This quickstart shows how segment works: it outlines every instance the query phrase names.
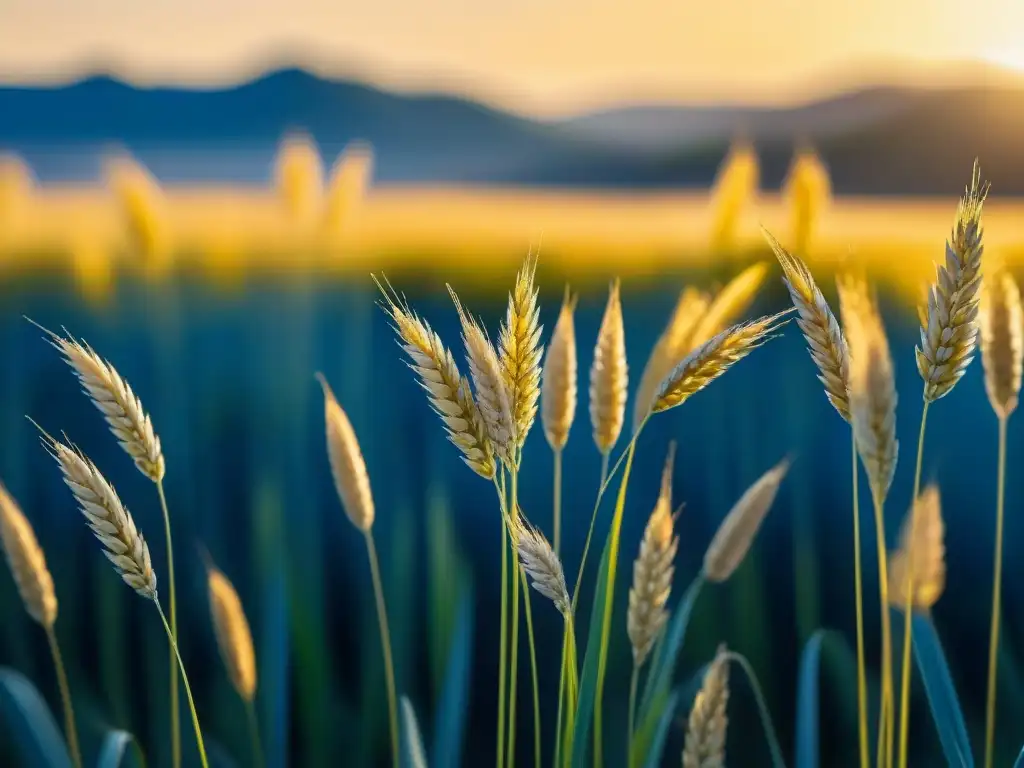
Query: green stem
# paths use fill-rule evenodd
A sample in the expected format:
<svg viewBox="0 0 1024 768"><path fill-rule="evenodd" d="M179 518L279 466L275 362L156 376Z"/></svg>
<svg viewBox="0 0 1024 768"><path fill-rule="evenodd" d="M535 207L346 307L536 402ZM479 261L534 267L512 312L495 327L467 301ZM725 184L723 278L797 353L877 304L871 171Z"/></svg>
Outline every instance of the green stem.
<svg viewBox="0 0 1024 768"><path fill-rule="evenodd" d="M604 486L608 478L609 471L610 449L609 451L602 453L601 473L600 482L600 486Z"/></svg>
<svg viewBox="0 0 1024 768"><path fill-rule="evenodd" d="M568 637L568 630L566 626L563 630L563 641L561 653L560 672L558 698L553 765L556 768L560 765L562 748L563 732L563 716L564 704L567 693L566 688L566 674Z"/></svg>
<svg viewBox="0 0 1024 768"><path fill-rule="evenodd" d="M638 678L640 669L638 665L634 664L632 670L629 693L628 706L627 745L627 763L631 768L633 764L633 748L635 724L635 712L638 682Z"/></svg>
<svg viewBox="0 0 1024 768"><path fill-rule="evenodd" d="M535 637L532 619L531 596L524 568L520 565L519 570L521 585L523 592L531 668L534 717L534 765L541 766L541 752L542 734L539 697L539 676L537 663Z"/></svg>
<svg viewBox="0 0 1024 768"><path fill-rule="evenodd" d="M172 633L166 617L159 601L153 600L176 658L189 705L202 767L209 768L205 747L188 679L180 655L177 643Z"/></svg>
<svg viewBox="0 0 1024 768"><path fill-rule="evenodd" d="M176 644L178 639L176 600L176 586L170 518L162 478L156 484L164 521L168 571L169 613L170 630ZM170 704L172 760L173 768L180 768L181 764L180 712L178 682L178 671L173 649L169 658L170 678Z"/></svg>
<svg viewBox="0 0 1024 768"><path fill-rule="evenodd" d="M992 764L996 713L997 683L997 662L1000 622L1004 507L1007 428L1007 415L999 415L996 523L994 562L993 589L990 635L986 711L985 768L991 768Z"/></svg>
<svg viewBox="0 0 1024 768"><path fill-rule="evenodd" d="M886 758L891 752L890 744L892 729L891 725L892 711L892 648L888 585L887 551L885 539L884 514L884 506L880 495L872 488L873 505L875 522L881 613L880 619L881 623L882 644L881 699L879 714L877 756L877 768L884 768L887 764Z"/></svg>
<svg viewBox="0 0 1024 768"><path fill-rule="evenodd" d="M748 660L741 654L729 650L727 657L738 664L743 670L753 691L758 709L759 715L772 758L772 763L775 768L785 768L785 763L782 752L769 711L756 675Z"/></svg>
<svg viewBox="0 0 1024 768"><path fill-rule="evenodd" d="M519 605L519 579L513 575L512 580L511 607L511 620L509 694L507 755L506 763L509 768L515 768L518 673ZM511 497L508 513L508 519L513 521L518 519L517 492L517 474L514 468L511 472ZM520 571L517 554L513 551L515 574ZM515 544L513 539L510 544L514 548Z"/></svg>
<svg viewBox="0 0 1024 768"><path fill-rule="evenodd" d="M914 563L917 519L917 501L920 491L920 485L924 442L929 403L926 399L923 406L919 435L911 509L910 533L907 557L907 577L908 585L904 610L904 638L902 660L899 749L899 768L906 768L908 756L907 751L908 743L910 696L911 664L912 618L915 567Z"/></svg>
<svg viewBox="0 0 1024 768"><path fill-rule="evenodd" d="M861 768L869 768L869 756L867 718L867 703L863 617L862 571L861 536L860 531L858 455L856 441L851 430L852 475L853 505L853 521L856 621L858 713L858 731Z"/></svg>
<svg viewBox="0 0 1024 768"><path fill-rule="evenodd" d="M501 567L500 627L498 705L497 736L497 749L496 764L497 768L503 768L505 752L504 746L506 719L506 694L507 648L508 576L508 564L509 546L504 483L503 473L500 483L496 474L494 481L498 495L502 519Z"/></svg>
<svg viewBox="0 0 1024 768"><path fill-rule="evenodd" d="M254 700L248 698L245 702L251 745L253 763L256 768L263 768L265 765L265 761L260 738L258 720L256 712Z"/></svg>
<svg viewBox="0 0 1024 768"><path fill-rule="evenodd" d="M567 691L567 707L563 754L563 765L569 765L572 757L572 739L575 726L575 721L578 699L578 692L579 680L578 676L576 642L572 615L566 617L568 646Z"/></svg>
<svg viewBox="0 0 1024 768"><path fill-rule="evenodd" d="M562 475L562 450L558 449L554 451L553 512L553 545L556 556L560 557L561 531L561 497Z"/></svg>
<svg viewBox="0 0 1024 768"><path fill-rule="evenodd" d="M399 736L396 687L389 628L377 554L372 532L368 529L365 534L371 573L375 595L382 649L385 667L393 766L397 768L399 764Z"/></svg>
<svg viewBox="0 0 1024 768"><path fill-rule="evenodd" d="M70 690L62 657L54 630L52 625L47 625L45 630L54 665L63 707L65 727L65 732L72 761L75 768L82 768L82 760L75 721Z"/></svg>

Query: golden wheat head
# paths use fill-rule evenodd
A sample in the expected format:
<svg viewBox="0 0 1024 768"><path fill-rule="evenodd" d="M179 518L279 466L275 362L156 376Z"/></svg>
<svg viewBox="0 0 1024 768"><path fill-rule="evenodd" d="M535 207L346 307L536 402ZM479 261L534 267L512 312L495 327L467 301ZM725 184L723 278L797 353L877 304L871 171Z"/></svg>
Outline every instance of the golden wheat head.
<svg viewBox="0 0 1024 768"><path fill-rule="evenodd" d="M918 370L924 381L924 400L932 402L948 394L963 375L975 352L978 332L978 309L983 249L982 210L990 185L981 183L980 170L976 161L973 169L971 182L959 204L951 238L946 244L945 265L937 267L936 282L932 285L928 300L927 323L921 327L921 342L916 351Z"/></svg>
<svg viewBox="0 0 1024 768"><path fill-rule="evenodd" d="M32 527L14 499L0 482L0 538L6 559L26 610L32 619L44 627L52 627L57 617L58 606L52 577L48 569L43 551L39 545Z"/></svg>
<svg viewBox="0 0 1024 768"><path fill-rule="evenodd" d="M941 502L938 487L933 484L925 488L904 521L901 528L899 549L889 556L889 605L904 610L907 604L908 590L912 585L913 593L911 603L914 609L923 612L930 610L943 593L946 579L944 536L944 524L941 511ZM913 578L909 576L911 547L913 551ZM911 542L912 528L914 540Z"/></svg>
<svg viewBox="0 0 1024 768"><path fill-rule="evenodd" d="M130 513L123 505L116 492L93 463L78 450L52 438L44 436L43 443L60 468L65 483L72 492L84 517L103 548L103 552L125 582L144 598L157 601L157 579L152 567L149 550Z"/></svg>
<svg viewBox="0 0 1024 768"><path fill-rule="evenodd" d="M338 402L326 380L320 373L316 375L322 387L325 400L325 428L328 457L335 486L345 512L352 523L364 533L369 532L374 522L375 510L367 469L356 435L347 415Z"/></svg>
<svg viewBox="0 0 1024 768"><path fill-rule="evenodd" d="M573 315L576 304L576 297L572 296L567 288L560 313L545 355L541 391L541 414L545 435L552 449L559 452L566 445L577 406L577 378L578 374L577 353Z"/></svg>
<svg viewBox="0 0 1024 768"><path fill-rule="evenodd" d="M150 416L144 409L140 400L111 364L103 359L88 345L69 338L65 338L43 329L50 337L50 342L61 354L76 374L85 393L103 415L112 433L140 471L154 482L161 482L165 473L165 464L160 441L154 430Z"/></svg>
<svg viewBox="0 0 1024 768"><path fill-rule="evenodd" d="M571 603L561 562L546 538L540 532L521 519L516 522L515 543L519 559L535 590L551 601L564 617L571 618Z"/></svg>
<svg viewBox="0 0 1024 768"><path fill-rule="evenodd" d="M627 632L631 642L634 665L638 668L644 664L657 637L667 621L668 613L665 607L669 597L674 570L673 563L678 547L678 537L674 536L672 506L672 470L675 448L675 442L670 444L663 473L660 494L645 529L638 556L634 562L632 586L629 593L627 616Z"/></svg>
<svg viewBox="0 0 1024 768"><path fill-rule="evenodd" d="M462 328L462 336L475 392L476 400L490 442L499 458L509 467L515 466L518 443L516 432L517 424L512 413L510 393L503 374L502 366L494 347L481 324L464 310L454 290L447 286L457 310Z"/></svg>
<svg viewBox="0 0 1024 768"><path fill-rule="evenodd" d="M725 751L728 721L727 710L729 695L729 668L728 653L725 646L720 645L714 659L705 673L702 686L695 699L689 716L682 761L683 768L725 768Z"/></svg>
<svg viewBox="0 0 1024 768"><path fill-rule="evenodd" d="M714 583L724 582L735 572L748 552L761 525L772 505L790 464L789 459L784 459L763 475L749 487L735 504L720 525L705 553L703 565L704 578Z"/></svg>
<svg viewBox="0 0 1024 768"><path fill-rule="evenodd" d="M615 280L612 284L599 331L590 372L589 407L594 440L601 454L607 454L618 440L624 421L628 384L628 369L626 356L625 335L619 281Z"/></svg>
<svg viewBox="0 0 1024 768"><path fill-rule="evenodd" d="M1001 265L992 271L988 265L982 283L980 307L980 339L986 389L991 404L999 418L1008 418L1016 409L1022 381L1022 363L1024 359L1024 315L1019 288L1012 275Z"/></svg>
<svg viewBox="0 0 1024 768"><path fill-rule="evenodd" d="M727 329L694 350L665 377L656 392L652 412L657 413L678 406L722 375L733 365L770 339L785 322L784 317L791 309L780 313L737 325Z"/></svg>
<svg viewBox="0 0 1024 768"><path fill-rule="evenodd" d="M701 345L718 334L727 327L735 323L737 319L747 311L768 275L768 262L758 262L746 268L737 275L716 294L702 317L694 329L690 344L691 349Z"/></svg>
<svg viewBox="0 0 1024 768"><path fill-rule="evenodd" d="M806 340L811 357L819 372L818 378L824 387L826 396L845 421L850 422L850 412L847 386L849 369L849 355L846 341L838 322L805 263L787 250L763 227L762 232L777 258L783 270L785 283L798 314L796 321Z"/></svg>
<svg viewBox="0 0 1024 768"><path fill-rule="evenodd" d="M442 420L449 440L460 450L464 462L477 474L491 480L497 471L492 449L481 415L473 398L468 380L462 376L451 352L429 325L414 313L389 285L383 284L373 277L385 299L381 306L391 319L399 345L409 358L409 365L415 373L432 407Z"/></svg>
<svg viewBox="0 0 1024 768"><path fill-rule="evenodd" d="M253 700L257 685L256 659L251 631L238 595L232 584L222 572L211 566L207 573L208 596L213 624L220 653L231 683L240 697L249 703Z"/></svg>
<svg viewBox="0 0 1024 768"><path fill-rule="evenodd" d="M707 292L688 286L681 292L672 315L650 355L642 373L635 397L632 428L635 432L649 413L658 387L665 377L690 352L694 332L700 320L707 311L711 300Z"/></svg>
<svg viewBox="0 0 1024 768"><path fill-rule="evenodd" d="M538 292L535 286L535 277L537 258L535 254L529 254L519 273L513 290L510 294L506 315L499 332L500 361L514 419L517 448L521 449L535 419L540 391L542 348L540 342L542 328L539 323Z"/></svg>

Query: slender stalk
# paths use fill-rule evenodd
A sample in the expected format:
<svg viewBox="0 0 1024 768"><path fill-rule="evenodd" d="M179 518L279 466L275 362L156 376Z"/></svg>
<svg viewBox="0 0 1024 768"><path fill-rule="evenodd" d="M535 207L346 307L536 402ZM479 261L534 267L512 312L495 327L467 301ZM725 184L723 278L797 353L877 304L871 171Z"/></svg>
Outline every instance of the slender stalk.
<svg viewBox="0 0 1024 768"><path fill-rule="evenodd" d="M904 609L904 638L902 660L899 749L899 768L906 768L908 756L907 751L908 744L911 666L912 612L913 603L914 547L912 543L916 541L917 501L920 490L920 484L924 442L929 403L926 399L923 406L918 444L911 509L910 543L907 559L907 578L910 583L910 588L906 589L907 594Z"/></svg>
<svg viewBox="0 0 1024 768"><path fill-rule="evenodd" d="M177 643L174 638L164 612L159 601L153 600L176 658L189 705L202 767L209 768L205 747L188 679L180 655Z"/></svg>
<svg viewBox="0 0 1024 768"><path fill-rule="evenodd" d="M573 622L571 614L566 620L568 646L567 691L567 705L563 753L563 765L569 765L571 758L571 741L575 725L575 720L578 698L578 690L579 680L578 676L576 643Z"/></svg>
<svg viewBox="0 0 1024 768"><path fill-rule="evenodd" d="M386 678L393 766L399 766L399 737L397 707L397 699L392 651L384 595L376 549L371 529L365 535L375 596Z"/></svg>
<svg viewBox="0 0 1024 768"><path fill-rule="evenodd" d="M787 768L772 720L760 686L755 673L746 657L741 654L729 651L727 655L729 659L739 664L746 675L754 695L763 729L772 757L773 768Z"/></svg>
<svg viewBox="0 0 1024 768"><path fill-rule="evenodd" d="M518 679L518 668L519 610L519 579L513 575L512 580L511 607L511 622L509 691L508 728L507 754L506 763L509 768L515 768L516 730ZM518 514L517 497L517 473L513 468L511 475L510 503L508 513L509 519ZM513 552L515 573L519 573L518 555ZM510 544L514 547L514 540Z"/></svg>
<svg viewBox="0 0 1024 768"><path fill-rule="evenodd" d="M495 477L495 485L498 493L502 517L501 574L500 621L499 675L497 737L497 749L496 764L497 768L503 768L505 755L504 744L506 721L506 711L507 637L508 585L509 535L506 523L506 511L504 481L503 473L500 483Z"/></svg>
<svg viewBox="0 0 1024 768"><path fill-rule="evenodd" d="M520 565L518 569L523 592L525 613L531 665L532 689L532 694L534 714L534 765L541 766L541 750L542 734L539 697L539 679L534 631L532 619L531 596L524 568Z"/></svg>
<svg viewBox="0 0 1024 768"><path fill-rule="evenodd" d="M560 765L562 748L563 732L563 714L565 699L567 695L566 684L566 676L568 636L568 627L563 629L563 641L561 655L558 700L557 715L556 719L555 746L553 760L553 764L556 768Z"/></svg>
<svg viewBox="0 0 1024 768"><path fill-rule="evenodd" d="M991 768L992 764L996 711L997 685L997 659L1000 623L1004 508L1007 426L1007 417L1003 414L999 418L996 522L994 561L993 590L988 672L986 712L985 768Z"/></svg>
<svg viewBox="0 0 1024 768"><path fill-rule="evenodd" d="M249 700L245 702L247 715L252 754L253 764L256 768L263 768L265 765L265 761L260 738L258 721L254 701Z"/></svg>
<svg viewBox="0 0 1024 768"><path fill-rule="evenodd" d="M170 629L176 644L178 637L176 598L176 587L170 518L162 478L156 485L163 516L167 551ZM172 648L169 661L170 675L170 699L172 762L173 768L180 768L181 762L180 712L178 682L178 671L174 653Z"/></svg>
<svg viewBox="0 0 1024 768"><path fill-rule="evenodd" d="M854 556L857 648L858 721L860 760L861 768L869 768L869 754L867 724L867 702L863 618L862 569L861 539L860 535L858 455L856 441L851 430L852 475Z"/></svg>
<svg viewBox="0 0 1024 768"><path fill-rule="evenodd" d="M54 630L52 625L45 627L46 634L54 665L59 688L62 701L66 736L71 757L75 768L82 768L82 760L75 721L69 685L62 657Z"/></svg>
<svg viewBox="0 0 1024 768"><path fill-rule="evenodd" d="M560 557L561 529L561 502L562 470L562 449L554 450L553 457L554 466L553 515L553 546L555 554Z"/></svg>
<svg viewBox="0 0 1024 768"><path fill-rule="evenodd" d="M609 470L610 450L601 454L602 455L600 486L604 486L608 478Z"/></svg>
<svg viewBox="0 0 1024 768"><path fill-rule="evenodd" d="M882 768L886 765L886 756L891 750L889 749L891 729L889 725L891 716L892 678L891 631L888 596L887 553L885 535L883 502L878 493L872 489L879 577L879 587L881 610L882 652L882 689L879 716L877 754L877 765Z"/></svg>
<svg viewBox="0 0 1024 768"><path fill-rule="evenodd" d="M638 684L639 668L635 663L632 670L630 685L628 704L627 757L627 765L633 766L633 746L635 722L635 710Z"/></svg>

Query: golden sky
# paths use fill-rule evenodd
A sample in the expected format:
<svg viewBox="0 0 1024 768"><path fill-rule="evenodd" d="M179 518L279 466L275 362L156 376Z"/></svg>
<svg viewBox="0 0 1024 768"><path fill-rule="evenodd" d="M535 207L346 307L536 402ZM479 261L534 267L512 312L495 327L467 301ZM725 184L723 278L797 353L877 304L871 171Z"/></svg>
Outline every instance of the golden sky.
<svg viewBox="0 0 1024 768"><path fill-rule="evenodd" d="M297 61L331 74L352 75L397 88L451 90L531 114L561 114L624 102L698 100L787 100L860 62L902 59L925 61L992 58L1024 68L1024 0L607 0L238 0L0 0L0 79L18 81L61 78L99 61L140 82L230 82L282 63Z"/></svg>

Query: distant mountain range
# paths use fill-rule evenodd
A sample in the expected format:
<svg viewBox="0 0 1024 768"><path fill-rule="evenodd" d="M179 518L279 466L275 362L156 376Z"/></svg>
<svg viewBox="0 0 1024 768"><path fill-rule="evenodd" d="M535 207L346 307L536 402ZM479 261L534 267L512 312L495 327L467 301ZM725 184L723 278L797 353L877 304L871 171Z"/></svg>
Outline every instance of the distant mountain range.
<svg viewBox="0 0 1024 768"><path fill-rule="evenodd" d="M549 123L528 120L455 97L398 95L353 82L324 79L299 69L283 69L236 87L217 90L138 88L102 75L59 87L0 86L0 149L20 152L41 179L94 177L103 154L113 147L127 148L160 178L260 182L268 177L279 140L290 131L304 131L316 141L327 163L351 140L366 140L374 147L376 179L391 182L437 181L611 187L707 186L733 138L740 135L755 142L761 161L764 187L780 184L796 143L809 142L822 154L838 192L866 194L955 194L965 182L973 157L979 156L996 193L1024 195L1024 80L1004 76L948 87L879 86L852 91L791 108L755 108L739 106L643 106L622 108Z"/></svg>

